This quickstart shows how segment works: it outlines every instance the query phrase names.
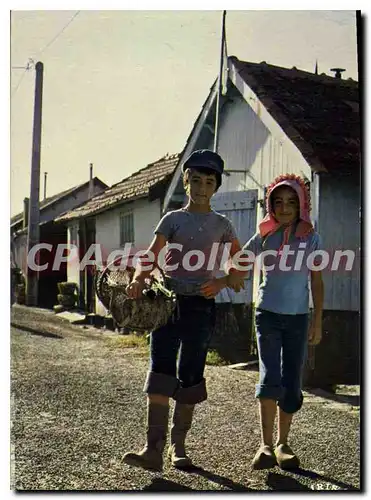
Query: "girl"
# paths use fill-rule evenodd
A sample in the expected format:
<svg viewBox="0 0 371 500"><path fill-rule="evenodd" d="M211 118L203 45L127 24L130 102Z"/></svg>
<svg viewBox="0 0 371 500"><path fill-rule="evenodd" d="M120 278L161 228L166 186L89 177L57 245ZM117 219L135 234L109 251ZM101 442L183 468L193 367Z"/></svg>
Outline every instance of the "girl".
<svg viewBox="0 0 371 500"><path fill-rule="evenodd" d="M261 469L270 468L277 464L283 469L299 467L299 459L288 445L288 437L293 414L301 408L303 400L301 389L302 377L308 340L313 345L320 343L322 332L323 287L321 272L313 269L318 264L312 253L320 247L319 235L315 232L310 220L310 195L302 179L294 175L285 175L277 178L268 188L266 200L267 214L259 226L259 230L244 247L243 251L252 251L255 256L265 253L263 268L264 278L259 288L256 315L256 329L259 358L259 382L256 387L256 396L259 400L261 435L261 445L253 460L253 469ZM310 278L314 309L313 319L308 332L309 297L308 278ZM273 448L273 430L276 413L278 418L278 431L277 440Z"/></svg>
<svg viewBox="0 0 371 500"><path fill-rule="evenodd" d="M223 288L228 286L239 292L244 282L236 275L216 279L208 264L213 243L231 243L230 256L241 250L233 226L227 218L211 209L210 200L221 184L224 162L218 154L208 150L200 150L194 152L185 162L182 169L184 186L189 200L184 208L167 213L160 221L154 232L155 236L147 252L153 256L156 263L162 267L159 256L163 248L166 252L165 259L167 283L177 294L179 309L179 317L151 333L150 352L150 367L144 389L148 396L147 413L147 442L142 451L125 453L124 460L127 464L155 470L163 470L163 454L168 426L169 398L175 399L168 455L174 467L189 467L192 463L185 450L185 438L191 426L195 405L207 399L206 384L203 376L208 348L215 324L215 295ZM139 265L127 290L128 295L133 298L141 297L145 278L152 272L143 270ZM198 252L198 258L204 259L205 264L198 268L192 260Z"/></svg>

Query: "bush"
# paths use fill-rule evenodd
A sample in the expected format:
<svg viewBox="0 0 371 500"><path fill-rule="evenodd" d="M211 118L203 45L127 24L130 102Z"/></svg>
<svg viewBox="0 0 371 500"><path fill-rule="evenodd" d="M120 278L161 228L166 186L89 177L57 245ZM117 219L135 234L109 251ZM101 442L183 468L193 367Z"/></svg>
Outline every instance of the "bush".
<svg viewBox="0 0 371 500"><path fill-rule="evenodd" d="M57 297L58 303L63 306L66 307L72 307L75 305L76 299L75 295L58 294Z"/></svg>
<svg viewBox="0 0 371 500"><path fill-rule="evenodd" d="M25 304L26 293L25 286L24 284L17 284L15 290L15 299L17 304Z"/></svg>
<svg viewBox="0 0 371 500"><path fill-rule="evenodd" d="M58 284L58 288L59 294L64 295L74 295L77 290L77 284L72 282L61 282L59 283Z"/></svg>
<svg viewBox="0 0 371 500"><path fill-rule="evenodd" d="M207 354L206 364L209 365L217 366L226 365L228 364L228 362L220 356L218 352L214 350L210 350Z"/></svg>
<svg viewBox="0 0 371 500"><path fill-rule="evenodd" d="M126 335L121 335L117 336L109 337L109 341L112 347L123 348L137 348L139 347L148 349L148 345L146 337L147 336L131 334Z"/></svg>

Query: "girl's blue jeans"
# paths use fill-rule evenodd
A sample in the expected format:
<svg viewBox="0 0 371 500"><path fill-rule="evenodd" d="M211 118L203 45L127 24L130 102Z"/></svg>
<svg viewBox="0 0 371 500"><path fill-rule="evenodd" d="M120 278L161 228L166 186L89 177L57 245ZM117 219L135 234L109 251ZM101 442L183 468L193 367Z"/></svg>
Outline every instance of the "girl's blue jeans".
<svg viewBox="0 0 371 500"><path fill-rule="evenodd" d="M274 313L266 310L257 309L255 319L258 351L259 355L259 382L256 386L255 397L260 398L274 399L282 410L287 413L296 413L301 407L303 402L302 387L302 376L307 352L308 330L308 314L291 315Z"/></svg>

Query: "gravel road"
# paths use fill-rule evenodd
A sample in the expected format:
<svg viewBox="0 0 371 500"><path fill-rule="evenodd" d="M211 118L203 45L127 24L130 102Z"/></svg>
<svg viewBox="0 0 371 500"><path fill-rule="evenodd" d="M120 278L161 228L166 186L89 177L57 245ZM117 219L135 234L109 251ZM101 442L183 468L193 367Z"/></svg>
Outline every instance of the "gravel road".
<svg viewBox="0 0 371 500"><path fill-rule="evenodd" d="M54 313L15 305L12 310L11 345L11 394L12 490L119 490L166 491L219 490L229 491L270 490L343 490L360 489L359 399L357 395L337 396L305 392L305 404L293 424L291 444L301 458L303 468L293 473L284 472L276 467L268 471L251 471L250 463L259 444L259 435L256 403L253 396L257 375L255 371L237 370L226 367L208 366L206 370L209 398L197 408L193 427L188 439L188 450L198 468L193 472L183 472L172 469L167 463L162 474L131 468L122 462L122 455L128 450L140 448L144 444L145 400L142 388L147 368L147 360L143 348L120 348L112 340L116 335L101 330L73 325L56 317Z"/></svg>

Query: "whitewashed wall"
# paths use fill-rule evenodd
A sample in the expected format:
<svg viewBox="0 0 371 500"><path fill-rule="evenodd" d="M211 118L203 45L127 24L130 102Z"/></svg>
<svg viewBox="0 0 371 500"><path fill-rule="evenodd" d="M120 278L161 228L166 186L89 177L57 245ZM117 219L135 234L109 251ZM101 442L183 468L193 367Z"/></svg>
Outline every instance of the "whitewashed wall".
<svg viewBox="0 0 371 500"><path fill-rule="evenodd" d="M120 249L120 214L126 210L132 210L134 214L134 247L137 249L142 249L147 247L153 238L153 232L161 216L161 210L160 201L156 200L149 202L145 199L141 199L102 213L96 216L96 242L100 244L102 249L102 256L105 260L112 251ZM107 312L103 306L96 297L96 312L98 315L105 316Z"/></svg>
<svg viewBox="0 0 371 500"><path fill-rule="evenodd" d="M325 291L325 299L324 308L329 310L360 311L360 248L361 244L359 216L360 200L360 188L358 182L351 178L320 177L319 188L319 206L318 231L321 236L324 249L332 256L335 250L351 250L355 252L356 256L352 270L348 271L341 269L333 272L323 271Z"/></svg>
<svg viewBox="0 0 371 500"><path fill-rule="evenodd" d="M80 286L80 279L79 262L78 253L75 258L71 255L67 262L67 281L77 283L78 286ZM67 243L70 247L71 244L76 245L77 249L79 248L79 221L71 221L67 226Z"/></svg>
<svg viewBox="0 0 371 500"><path fill-rule="evenodd" d="M14 256L16 265L21 269L25 277L27 273L27 234L21 234L14 238Z"/></svg>
<svg viewBox="0 0 371 500"><path fill-rule="evenodd" d="M228 176L223 176L223 185L218 192L252 189L259 189L259 198L263 197L264 187L270 184L277 176L287 173L294 173L311 179L311 169L302 155L289 139L283 137L280 129L269 131L255 111L246 103L243 97L234 97L233 103L228 103L222 117L219 135L219 144L218 151L225 161L225 169L234 171L240 169L241 173L232 173ZM212 147L211 142L208 147Z"/></svg>

